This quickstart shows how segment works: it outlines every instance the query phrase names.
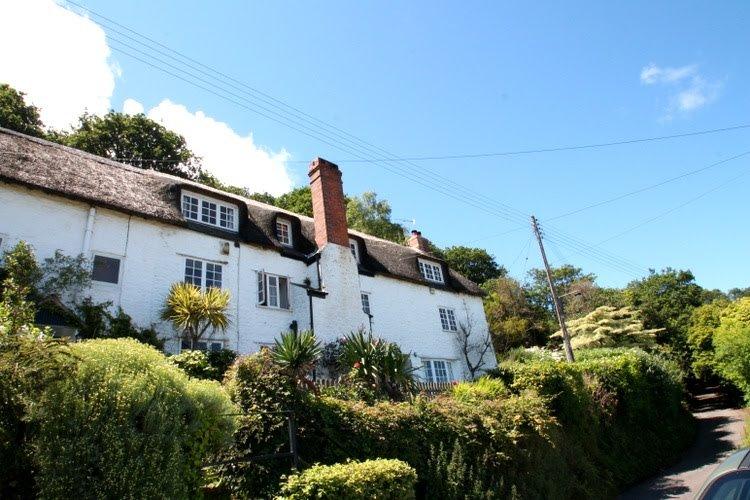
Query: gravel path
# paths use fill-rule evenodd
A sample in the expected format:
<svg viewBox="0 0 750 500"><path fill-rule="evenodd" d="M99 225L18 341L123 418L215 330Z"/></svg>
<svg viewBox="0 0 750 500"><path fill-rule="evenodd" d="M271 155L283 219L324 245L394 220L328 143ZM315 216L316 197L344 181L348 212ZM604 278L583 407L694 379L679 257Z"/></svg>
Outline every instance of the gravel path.
<svg viewBox="0 0 750 500"><path fill-rule="evenodd" d="M735 449L740 446L744 433L744 420L745 410L738 408L727 408L721 398L713 393L698 396L694 415L698 421L697 436L691 448L687 450L680 462L655 477L636 485L618 497L623 500L660 499L669 498L688 499L692 498L715 467Z"/></svg>

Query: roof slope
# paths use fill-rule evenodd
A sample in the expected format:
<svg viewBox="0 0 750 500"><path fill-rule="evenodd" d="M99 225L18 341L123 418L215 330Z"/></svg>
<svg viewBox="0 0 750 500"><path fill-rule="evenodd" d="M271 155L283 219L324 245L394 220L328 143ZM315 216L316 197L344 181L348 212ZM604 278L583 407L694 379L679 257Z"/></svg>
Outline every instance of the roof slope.
<svg viewBox="0 0 750 500"><path fill-rule="evenodd" d="M221 191L181 178L149 170L140 169L47 141L0 128L0 180L139 216L189 228L231 239L226 232L184 220L179 201L181 189L196 190L237 204L243 212L237 239L256 245L275 248L293 258L301 258L316 250L313 219L272 206ZM422 278L417 265L417 257L421 256L440 261L436 257L405 246L351 230L350 235L361 242L361 272L384 275L436 287ZM275 238L275 221L278 216L287 216L294 224L296 250L290 250L281 246ZM480 295L482 291L477 285L453 270L448 270L446 288L458 292Z"/></svg>

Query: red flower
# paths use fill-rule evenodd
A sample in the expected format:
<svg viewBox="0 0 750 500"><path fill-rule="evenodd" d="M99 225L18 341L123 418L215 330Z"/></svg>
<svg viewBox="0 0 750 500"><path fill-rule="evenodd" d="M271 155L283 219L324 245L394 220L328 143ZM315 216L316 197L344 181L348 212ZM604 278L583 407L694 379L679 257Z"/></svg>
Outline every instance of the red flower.
<svg viewBox="0 0 750 500"><path fill-rule="evenodd" d="M454 386L458 385L458 382L456 381L452 381L452 385Z"/></svg>
<svg viewBox="0 0 750 500"><path fill-rule="evenodd" d="M353 366L355 369L359 369L362 366L360 362L358 361L356 362L355 362Z"/></svg>

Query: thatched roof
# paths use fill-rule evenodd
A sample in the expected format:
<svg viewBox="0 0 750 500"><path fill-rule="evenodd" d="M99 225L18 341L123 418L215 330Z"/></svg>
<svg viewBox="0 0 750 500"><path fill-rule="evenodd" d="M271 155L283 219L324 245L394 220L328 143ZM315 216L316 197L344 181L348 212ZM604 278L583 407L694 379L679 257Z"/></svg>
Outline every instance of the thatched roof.
<svg viewBox="0 0 750 500"><path fill-rule="evenodd" d="M181 190L187 189L238 204L241 213L239 233L232 237L249 244L275 249L291 258L304 259L316 250L313 219L173 176L149 170L140 169L74 149L0 128L0 181L15 184L145 218L152 219L229 239L226 232L196 223L186 221L182 215L179 202ZM424 280L420 275L417 262L419 256L440 260L411 248L355 231L350 231L350 235L359 241L361 261L360 272L373 275L382 274L434 287L439 287ZM445 289L477 295L483 293L477 285L453 270L448 270ZM288 249L279 244L275 236L275 221L280 216L292 221L295 245L295 249Z"/></svg>

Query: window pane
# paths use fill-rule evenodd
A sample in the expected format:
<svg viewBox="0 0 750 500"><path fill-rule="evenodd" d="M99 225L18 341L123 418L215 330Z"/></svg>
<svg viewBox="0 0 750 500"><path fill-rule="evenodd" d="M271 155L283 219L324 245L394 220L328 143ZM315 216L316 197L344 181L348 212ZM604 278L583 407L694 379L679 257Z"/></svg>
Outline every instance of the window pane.
<svg viewBox="0 0 750 500"><path fill-rule="evenodd" d="M234 209L229 207L221 206L219 208L220 219L219 217L219 225L224 228L230 229L234 229L235 226L234 221Z"/></svg>
<svg viewBox="0 0 750 500"><path fill-rule="evenodd" d="M217 223L217 207L216 203L206 201L202 201L202 216L201 218L202 222L214 225L218 224Z"/></svg>
<svg viewBox="0 0 750 500"><path fill-rule="evenodd" d="M288 282L287 278L283 277L279 277L278 280L279 285L280 301L280 307L284 309L290 309Z"/></svg>
<svg viewBox="0 0 750 500"><path fill-rule="evenodd" d="M223 349L223 343L219 342L212 342L210 346L210 350L213 351L219 351Z"/></svg>
<svg viewBox="0 0 750 500"><path fill-rule="evenodd" d="M184 217L188 219L194 220L198 220L198 199L194 197L186 195L183 195L183 203L182 208Z"/></svg>
<svg viewBox="0 0 750 500"><path fill-rule="evenodd" d="M434 381L433 376L431 362L430 360L423 360L423 369L425 373L425 379L430 382Z"/></svg>
<svg viewBox="0 0 750 500"><path fill-rule="evenodd" d="M267 276L268 286L268 306L273 307L278 307L278 281L276 276L271 276Z"/></svg>
<svg viewBox="0 0 750 500"><path fill-rule="evenodd" d="M435 382L448 382L448 375L445 361L434 360L436 361L433 361L435 377Z"/></svg>
<svg viewBox="0 0 750 500"><path fill-rule="evenodd" d="M266 300L266 296L265 291L266 286L265 274L262 272L258 272L258 304L265 305Z"/></svg>
<svg viewBox="0 0 750 500"><path fill-rule="evenodd" d="M218 264L210 263L206 263L206 287L222 288L222 265Z"/></svg>
<svg viewBox="0 0 750 500"><path fill-rule="evenodd" d="M203 286L202 285L202 262L197 260L191 259L186 259L185 274L185 282L190 283L199 287Z"/></svg>
<svg viewBox="0 0 750 500"><path fill-rule="evenodd" d="M280 242L285 245L291 245L291 228L290 224L286 221L277 221L276 225L277 237Z"/></svg>
<svg viewBox="0 0 750 500"><path fill-rule="evenodd" d="M370 305L369 294L363 293L361 294L362 308L365 313L369 315L371 314Z"/></svg>
<svg viewBox="0 0 750 500"><path fill-rule="evenodd" d="M96 255L94 258L92 272L92 280L97 281L117 284L119 279L120 259L107 257Z"/></svg>

